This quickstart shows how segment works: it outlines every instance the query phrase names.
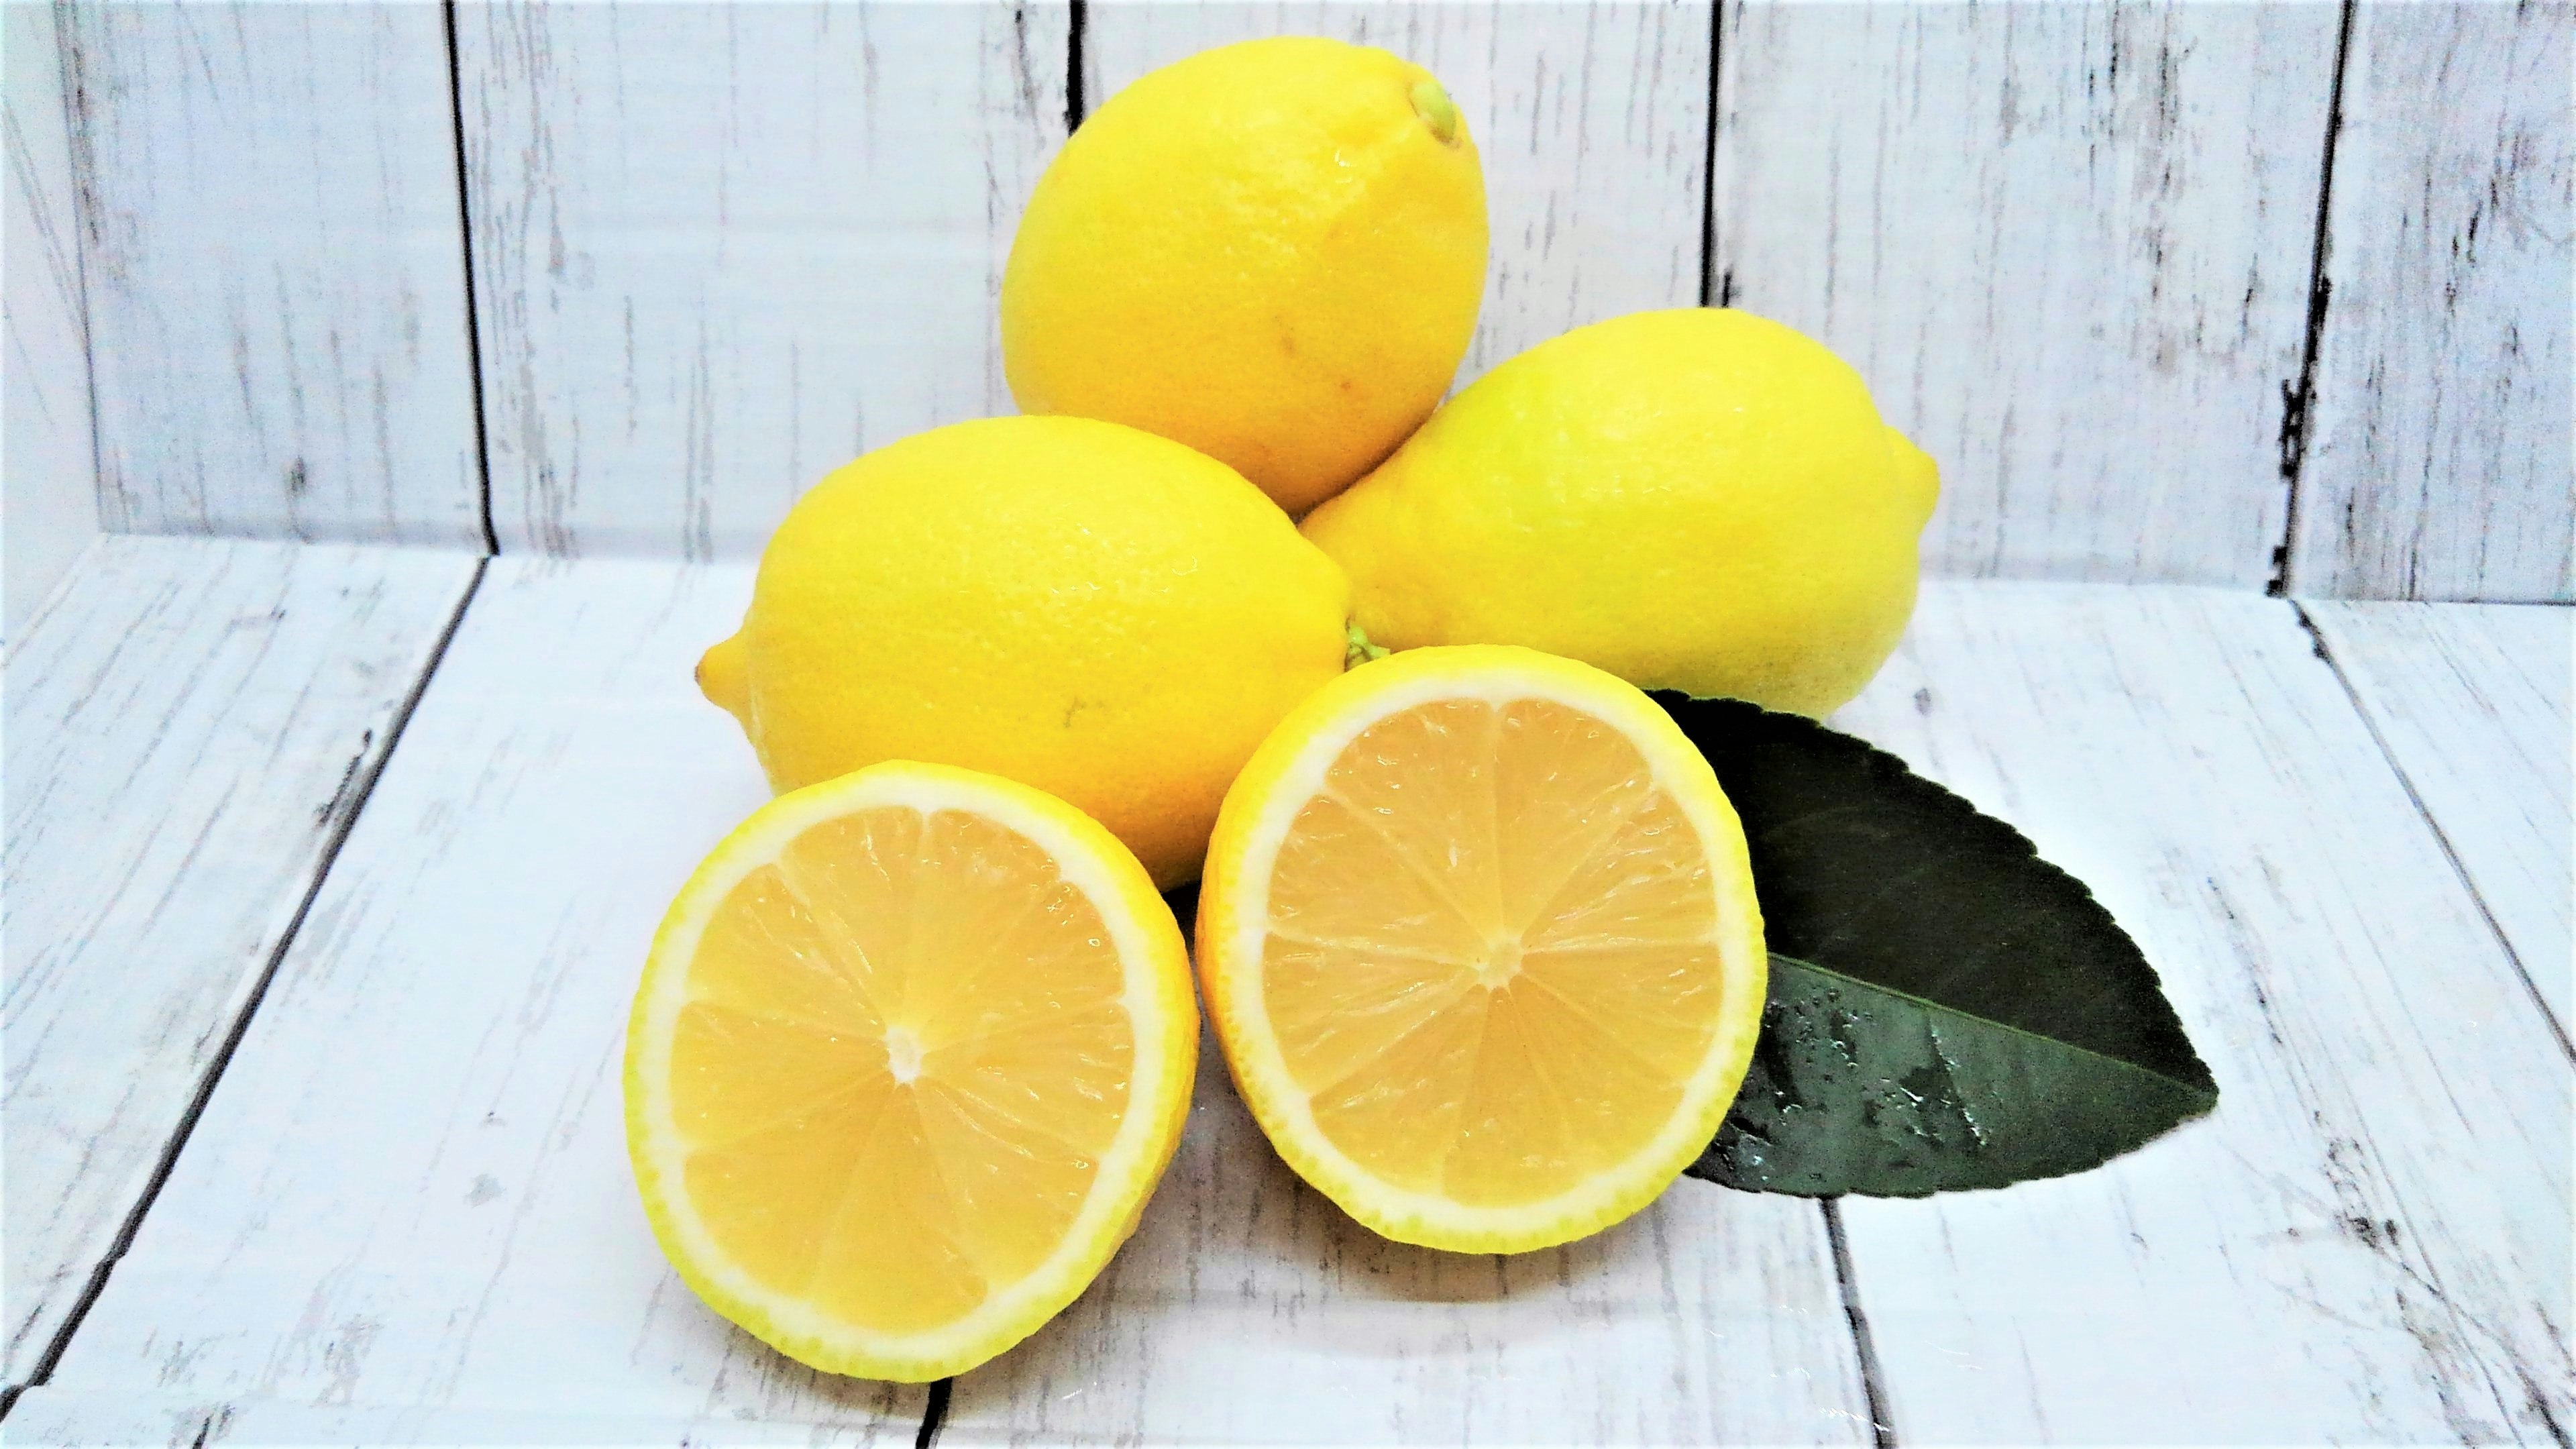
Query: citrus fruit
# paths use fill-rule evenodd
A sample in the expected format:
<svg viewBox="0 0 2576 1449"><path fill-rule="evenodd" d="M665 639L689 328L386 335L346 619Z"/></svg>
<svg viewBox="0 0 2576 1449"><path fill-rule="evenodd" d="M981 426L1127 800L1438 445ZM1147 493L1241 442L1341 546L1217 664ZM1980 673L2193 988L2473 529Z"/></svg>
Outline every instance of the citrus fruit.
<svg viewBox="0 0 2576 1449"><path fill-rule="evenodd" d="M1934 463L1882 422L1860 377L1821 345L1784 326L1735 310L1689 309L1635 314L1578 329L1526 351L1465 388L1378 470L1308 518L1304 531L1351 575L1357 622L1376 643L1398 649L1428 644L1517 643L1581 659L1636 683L1821 716L1857 694L1898 642L1916 599L1918 539L1938 493Z"/></svg>
<svg viewBox="0 0 2576 1449"><path fill-rule="evenodd" d="M1347 582L1264 497L1230 469L1183 446L1127 427L1083 419L1016 417L952 424L879 449L828 476L800 500L766 546L742 631L709 651L698 669L703 691L740 720L775 790L795 789L885 759L916 759L990 771L1059 796L1108 826L1167 888L1193 878L1225 787L1268 730L1299 698L1343 669L1347 646Z"/></svg>
<svg viewBox="0 0 2576 1449"><path fill-rule="evenodd" d="M952 768L895 761L780 797L753 814L703 861L674 902L655 939L633 1007L625 1064L628 1145L648 1219L678 1273L717 1311L797 1360L833 1372L918 1382L962 1371L1009 1348L1074 1299L1127 1236L1179 1140L1196 1060L1197 1018L1181 934L1139 864L1095 822L1027 786Z"/></svg>
<svg viewBox="0 0 2576 1449"><path fill-rule="evenodd" d="M1478 155L1455 105L1428 72L1381 50L1312 37L1278 37L1214 48L1136 79L1085 120L1039 180L1015 235L999 301L1005 376L1022 411L1112 419L1180 440L1233 466L1294 513L1350 484L1393 449L1440 401L1470 341L1482 293L1487 250L1485 198Z"/></svg>
<svg viewBox="0 0 2576 1449"><path fill-rule="evenodd" d="M1205 1001L1241 1095L1285 1161L1361 1223L1392 1239L1457 1251L1518 1252L1557 1244L1606 1227L1645 1206L1711 1141L1742 1080L1761 1021L1768 965L1741 826L1708 765L1665 713L1635 688L1591 667L1517 647L1465 646L1404 652L1359 667L1300 705L1258 751L1226 800L1202 884L1196 942Z"/></svg>

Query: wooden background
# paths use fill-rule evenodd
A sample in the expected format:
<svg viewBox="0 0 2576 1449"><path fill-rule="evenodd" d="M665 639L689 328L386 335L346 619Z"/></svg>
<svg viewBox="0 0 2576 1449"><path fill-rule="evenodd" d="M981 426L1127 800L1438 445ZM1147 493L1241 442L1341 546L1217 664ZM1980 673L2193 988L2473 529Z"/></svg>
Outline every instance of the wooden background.
<svg viewBox="0 0 2576 1449"><path fill-rule="evenodd" d="M6 4L8 705L0 1407L11 1443L1234 1441L2565 1442L2576 1415L2568 1206L2576 1163L2567 745L2571 611L2361 599L2570 600L2571 9L2506 3L1346 4ZM2091 1174L1923 1203L1811 1203L1683 1183L1619 1233L1508 1261L1418 1253L1374 1238L1293 1184L1207 1057L1188 1139L1133 1244L1072 1310L992 1368L924 1392L803 1371L706 1311L653 1249L624 1164L615 1072L624 1006L653 921L707 843L767 795L733 725L695 695L687 665L739 618L764 533L823 469L914 429L1001 409L992 300L1021 200L1085 107L1157 62L1279 29L1364 37L1430 62L1456 91L1487 159L1496 251L1469 376L1569 325L1641 307L1732 301L1825 335L1946 467L1925 598L1899 654L1837 721L2031 834L2136 936L2225 1091L2213 1117ZM106 529L22 633L20 551Z"/></svg>
<svg viewBox="0 0 2576 1449"><path fill-rule="evenodd" d="M2043 3L1039 4L31 5L10 3L10 472L63 490L91 480L108 531L436 543L567 556L751 557L797 493L848 456L927 426L1005 409L992 304L1020 205L1080 111L1145 69L1225 39L1290 30L1364 38L1429 63L1459 95L1488 165L1495 248L1482 326L1460 380L1570 325L1640 308L1723 301L1821 334L1869 377L1883 408L1945 467L1926 558L1947 575L2199 582L2306 595L2538 601L2576 598L2571 470L2571 11L2562 3Z"/></svg>

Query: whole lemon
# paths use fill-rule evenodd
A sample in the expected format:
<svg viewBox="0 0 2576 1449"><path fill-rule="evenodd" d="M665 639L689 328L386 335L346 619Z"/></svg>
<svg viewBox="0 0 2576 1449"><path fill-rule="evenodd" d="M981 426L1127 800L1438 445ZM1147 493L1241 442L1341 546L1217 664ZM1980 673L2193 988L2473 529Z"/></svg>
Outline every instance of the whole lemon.
<svg viewBox="0 0 2576 1449"><path fill-rule="evenodd" d="M1179 444L1119 425L1082 419L1010 417L944 426L875 451L827 476L799 501L766 546L742 631L709 650L697 670L701 689L740 721L774 788L783 793L891 758L954 765L1001 775L1063 798L1117 834L1165 889L1194 878L1225 790L1272 726L1308 693L1343 670L1347 646L1347 581L1238 473Z"/></svg>
<svg viewBox="0 0 2576 1449"><path fill-rule="evenodd" d="M1782 325L1735 310L1688 309L1632 314L1575 330L1520 354L1465 389L1374 473L1309 517L1303 531L1351 575L1357 622L1378 645L1519 644L1580 659L1636 683L1821 716L1856 695L1894 648L1914 608L1919 536L1938 494L1935 464L1882 421L1858 375L1820 344Z"/></svg>
<svg viewBox="0 0 2576 1449"><path fill-rule="evenodd" d="M1212 49L1141 77L1088 117L1039 180L1016 234L999 299L1005 376L1023 412L1107 418L1186 443L1236 468L1290 512L1301 512L1345 487L1381 460L1439 404L1469 343L1481 298L1488 240L1481 164L1456 106L1428 72L1381 50L1312 37L1276 37Z"/></svg>

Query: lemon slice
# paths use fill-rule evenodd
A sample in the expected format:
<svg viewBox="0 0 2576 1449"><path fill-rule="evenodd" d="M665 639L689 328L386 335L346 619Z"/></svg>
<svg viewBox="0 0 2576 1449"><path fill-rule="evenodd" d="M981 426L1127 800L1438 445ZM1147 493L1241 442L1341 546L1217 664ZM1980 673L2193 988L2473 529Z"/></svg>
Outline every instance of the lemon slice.
<svg viewBox="0 0 2576 1449"><path fill-rule="evenodd" d="M752 815L705 859L675 900L653 944L633 1008L625 1069L629 1149L648 1219L678 1273L717 1311L792 1357L830 1372L918 1382L961 1372L1011 1347L1076 1298L1129 1233L1178 1143L1197 1053L1197 1018L1181 934L1138 861L1097 823L1039 791L966 770L893 761L779 797Z"/></svg>
<svg viewBox="0 0 2576 1449"><path fill-rule="evenodd" d="M1391 1239L1458 1251L1519 1252L1564 1242L1609 1226L1649 1203L1712 1139L1741 1081L1761 1022L1767 963L1741 826L1706 761L1651 699L1608 673L1528 649L1472 646L1405 651L1344 674L1290 714L1257 752L1224 801L1203 881L1197 943L1208 1009L1240 1091L1283 1159L1356 1219Z"/></svg>

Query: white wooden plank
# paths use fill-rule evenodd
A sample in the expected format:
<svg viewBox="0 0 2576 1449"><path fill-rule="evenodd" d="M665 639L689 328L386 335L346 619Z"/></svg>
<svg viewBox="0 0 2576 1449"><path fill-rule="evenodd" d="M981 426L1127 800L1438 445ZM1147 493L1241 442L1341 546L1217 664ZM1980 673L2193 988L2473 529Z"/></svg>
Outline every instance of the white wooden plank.
<svg viewBox="0 0 2576 1449"><path fill-rule="evenodd" d="M2216 5L2180 0L1984 5L1737 2L1723 25L1713 228L1719 297L1822 337L1868 379L1885 415L1942 464L1943 498L1926 534L1926 564L1943 574L2264 584L2283 536L2287 493L2279 474L2283 384L2299 374L2337 18L2333 5Z"/></svg>
<svg viewBox="0 0 2576 1449"><path fill-rule="evenodd" d="M1312 3L1186 3L1182 0L1102 0L1086 7L1086 97L1094 107L1144 72L1222 43L1275 34L1314 34L1384 47L1432 70L1457 101L1480 152L1488 193L1492 256L1479 326L1457 380L1461 386L1493 365L1570 327L1638 310L1693 305L1700 300L1712 6L1704 0L1603 0L1594 3Z"/></svg>
<svg viewBox="0 0 2576 1449"><path fill-rule="evenodd" d="M38 1387L25 1394L8 1416L8 1440L14 1446L77 1446L116 1449L158 1444L173 1449L208 1449L220 1445L502 1445L585 1446L792 1445L815 1449L868 1444L867 1428L738 1418L697 1418L536 1408L507 1410L388 1408L380 1406L302 1403L266 1398L223 1400L150 1389L97 1393Z"/></svg>
<svg viewBox="0 0 2576 1449"><path fill-rule="evenodd" d="M690 673L698 652L733 626L748 598L749 570L506 557L494 563L168 1184L50 1381L61 1389L105 1396L147 1388L212 1403L255 1401L483 1414L546 1413L821 1423L864 1437L910 1437L922 1393L812 1373L716 1318L668 1269L643 1219L625 1153L620 1075L626 1009L654 926L689 869L767 791L732 721L698 697Z"/></svg>
<svg viewBox="0 0 2576 1449"><path fill-rule="evenodd" d="M2571 1150L2576 1150L2576 1071L2288 603L2206 590L1935 586L1889 670L1840 719L2030 833L2044 854L2084 879L2139 941L2223 1090L2216 1114L2105 1168L2067 1179L1917 1202L1848 1199L1843 1209L1858 1298L1869 1317L1899 1438L1911 1442L2549 1442L2576 1419L2576 1368L2569 1356Z"/></svg>
<svg viewBox="0 0 2576 1449"><path fill-rule="evenodd" d="M1003 1359L956 1381L941 1443L1871 1443L1866 1395L1819 1208L1806 1200L1738 1193L1685 1177L1641 1216L1583 1243L1518 1257L1448 1254L1390 1243L1356 1225L1282 1166L1235 1095L1213 1040L1204 1045L1197 1102L1178 1157L1137 1232L1099 1282L1059 1319Z"/></svg>
<svg viewBox="0 0 2576 1449"><path fill-rule="evenodd" d="M976 2L938 5L464 4L456 15L496 521L505 550L750 557L803 489L860 452L936 424L1008 411L994 310L1009 240L1027 193L1065 133L1069 5Z"/></svg>
<svg viewBox="0 0 2576 1449"><path fill-rule="evenodd" d="M61 7L99 420L100 513L111 530L480 545L480 505L458 194L443 21L436 5L69 5Z"/></svg>
<svg viewBox="0 0 2576 1449"><path fill-rule="evenodd" d="M2354 10L2332 189L2327 270L2332 286L2319 352L2290 581L2295 591L2333 597L2576 601L2576 481L2570 480L2576 353L2576 88L2576 23L2565 3L2365 3Z"/></svg>
<svg viewBox="0 0 2576 1449"><path fill-rule="evenodd" d="M102 538L9 655L6 671L5 999L0 1001L0 1049L5 1049L5 1222L6 1380L19 1384L49 1345L125 1221L386 746L391 726L470 582L474 560L451 553L112 537Z"/></svg>
<svg viewBox="0 0 2576 1449"><path fill-rule="evenodd" d="M67 121L53 12L28 0L10 0L0 11L0 63L5 63L7 85L0 92L0 129L6 129L5 256L4 357L0 357L0 389L5 389L5 414L0 414L0 487L5 487L5 556L0 562L0 640L13 640L98 530L87 360Z"/></svg>
<svg viewBox="0 0 2576 1449"><path fill-rule="evenodd" d="M2576 790L2571 787L2571 674L2576 674L2576 610L2527 606L2308 601L2303 606L2381 743L2419 800L2563 1034L2576 1034L2576 849Z"/></svg>

